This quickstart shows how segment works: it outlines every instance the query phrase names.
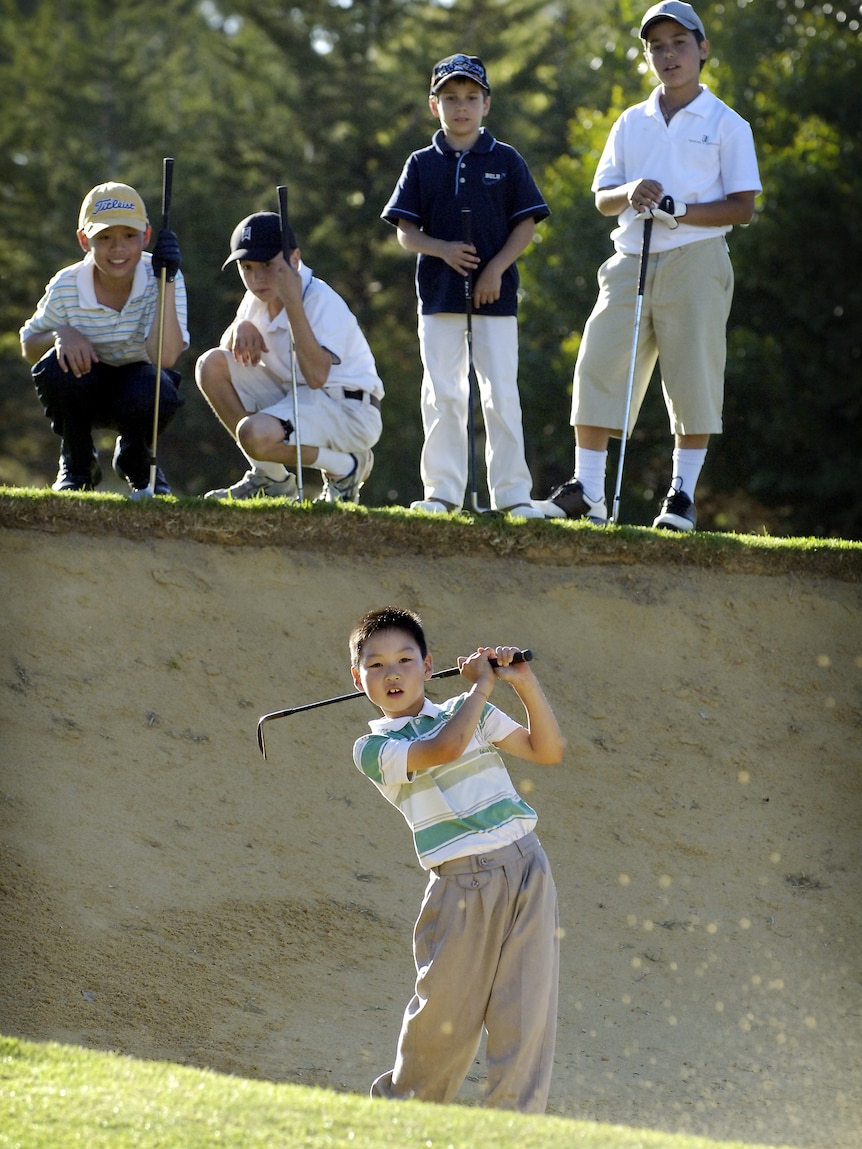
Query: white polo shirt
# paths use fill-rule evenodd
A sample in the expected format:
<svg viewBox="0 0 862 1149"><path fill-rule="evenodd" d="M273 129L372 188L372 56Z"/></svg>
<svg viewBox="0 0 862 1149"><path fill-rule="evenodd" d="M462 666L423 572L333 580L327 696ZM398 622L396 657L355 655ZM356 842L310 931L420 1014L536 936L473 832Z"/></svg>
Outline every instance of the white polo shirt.
<svg viewBox="0 0 862 1149"><path fill-rule="evenodd" d="M35 312L19 331L21 339L65 325L73 326L93 344L101 362L114 366L137 362L150 362L145 346L158 305L159 287L152 269L152 255L144 251L135 270L130 297L120 312L103 305L96 298L94 279L94 262L91 252L81 261L60 270L50 280ZM175 283L176 309L185 349L189 346L186 291L182 274L178 272Z"/></svg>
<svg viewBox="0 0 862 1149"><path fill-rule="evenodd" d="M384 391L371 350L357 320L342 297L323 281L313 276L313 271L301 262L298 268L302 283L302 301L307 318L317 341L335 357L325 387L329 389L364 390L382 400ZM234 322L248 320L260 331L268 347L260 362L277 379L289 382L291 378L290 348L291 344L290 328L286 312L283 307L274 318L270 318L266 303L247 290L239 305ZM297 360L297 383L306 383ZM229 345L230 327L222 336L222 346Z"/></svg>
<svg viewBox="0 0 862 1149"><path fill-rule="evenodd" d="M667 126L659 105L659 88L654 89L647 101L627 108L612 127L592 182L592 192L619 186L639 178L656 179L674 199L686 203L711 202L736 192L762 190L751 128L745 120L701 85L701 94L675 114ZM650 246L652 251L665 251L728 233L732 226L706 227L684 224L673 230L658 224L653 227ZM630 204L619 216L611 237L618 252L636 255L641 251L643 236L642 221Z"/></svg>

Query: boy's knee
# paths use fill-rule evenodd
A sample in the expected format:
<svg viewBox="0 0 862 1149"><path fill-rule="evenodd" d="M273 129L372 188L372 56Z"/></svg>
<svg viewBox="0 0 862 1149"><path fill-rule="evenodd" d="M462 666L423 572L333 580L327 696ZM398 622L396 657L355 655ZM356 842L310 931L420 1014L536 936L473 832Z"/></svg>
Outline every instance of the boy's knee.
<svg viewBox="0 0 862 1149"><path fill-rule="evenodd" d="M225 354L221 348L212 348L201 355L198 359L195 366L195 379L198 389L207 397L213 386L230 380L230 374Z"/></svg>
<svg viewBox="0 0 862 1149"><path fill-rule="evenodd" d="M260 457L259 453L267 447L267 436L263 433L265 429L265 423L256 415L251 415L242 419L237 426L237 440L241 447L255 457Z"/></svg>

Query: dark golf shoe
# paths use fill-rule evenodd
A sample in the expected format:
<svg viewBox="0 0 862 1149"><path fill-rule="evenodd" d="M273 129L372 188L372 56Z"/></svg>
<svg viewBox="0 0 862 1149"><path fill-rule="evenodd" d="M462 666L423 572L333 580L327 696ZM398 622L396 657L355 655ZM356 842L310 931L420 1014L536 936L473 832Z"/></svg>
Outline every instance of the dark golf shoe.
<svg viewBox="0 0 862 1149"><path fill-rule="evenodd" d="M97 450L93 446L90 460L82 463L72 458L65 450L61 450L57 477L51 488L56 491L86 491L93 490L102 480L102 471Z"/></svg>
<svg viewBox="0 0 862 1149"><path fill-rule="evenodd" d="M680 490L665 497L661 504L660 513L652 524L654 528L660 528L680 532L690 531L695 528L697 519L695 504L685 492Z"/></svg>
<svg viewBox="0 0 862 1149"><path fill-rule="evenodd" d="M141 443L119 436L116 441L112 464L113 468L118 476L127 481L132 491L144 490L149 486L150 468L150 458L148 449ZM171 495L171 489L161 468L157 466L156 469L153 493L157 495Z"/></svg>

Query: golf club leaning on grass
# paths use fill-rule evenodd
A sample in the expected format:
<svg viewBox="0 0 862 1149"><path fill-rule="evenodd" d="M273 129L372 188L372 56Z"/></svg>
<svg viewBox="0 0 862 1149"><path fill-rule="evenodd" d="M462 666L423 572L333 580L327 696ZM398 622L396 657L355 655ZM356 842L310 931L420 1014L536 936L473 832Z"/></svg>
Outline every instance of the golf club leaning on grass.
<svg viewBox="0 0 862 1149"><path fill-rule="evenodd" d="M644 220L642 246L640 260L632 344L626 394L624 417L622 422L620 449L611 520L614 525L618 523L621 487L631 408L644 291L653 221L652 215Z"/></svg>
<svg viewBox="0 0 862 1149"><path fill-rule="evenodd" d="M473 334L472 327L473 305L473 273L468 271L465 280L466 335L468 363L468 428L470 485L473 511L483 514L491 513L491 508L481 506L478 494L476 430L475 421L475 406L479 393L473 353ZM462 209L462 237L465 244L472 244L472 220L471 209Z"/></svg>
<svg viewBox="0 0 862 1149"><path fill-rule="evenodd" d="M159 283L158 324L154 406L148 486L131 492L130 499L135 500L154 497L157 468L157 448L163 349L164 345L164 327L166 298L167 269L163 266L160 272ZM172 191L172 183L174 159L166 156L163 161L162 220L162 230L168 230Z"/></svg>
<svg viewBox="0 0 862 1149"><path fill-rule="evenodd" d="M290 328L290 361L294 424L294 437L297 457L296 472L298 499L301 504L304 500L302 453L297 385L296 354L292 328ZM289 264L290 254L288 203L288 190L286 185L279 185L277 189L282 241L282 252L285 262Z"/></svg>
<svg viewBox="0 0 862 1149"><path fill-rule="evenodd" d="M311 703L272 712L261 716L257 725L257 738L260 751L265 760L267 756L263 728L266 722L290 716L294 714L358 698L366 697L364 693L358 690L352 692ZM431 679L439 679L456 676L461 673L458 666L441 671L432 673ZM512 661L516 663L533 661L533 653L529 648L516 653ZM498 665L494 658L490 659L492 666Z"/></svg>

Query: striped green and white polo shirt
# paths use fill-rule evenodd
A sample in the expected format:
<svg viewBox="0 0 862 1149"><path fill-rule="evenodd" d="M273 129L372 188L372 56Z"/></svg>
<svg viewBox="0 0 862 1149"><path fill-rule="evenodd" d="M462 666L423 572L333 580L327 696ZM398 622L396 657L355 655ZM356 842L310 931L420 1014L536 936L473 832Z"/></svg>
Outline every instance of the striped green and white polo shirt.
<svg viewBox="0 0 862 1149"><path fill-rule="evenodd" d="M482 853L508 845L534 830L537 814L517 793L496 746L521 725L490 703L484 706L476 731L460 759L410 775L406 764L411 742L432 737L463 703L463 694L438 705L426 699L421 713L415 717L371 720L371 733L358 739L354 746L354 763L402 814L412 830L417 855L423 868L429 869L451 859Z"/></svg>

